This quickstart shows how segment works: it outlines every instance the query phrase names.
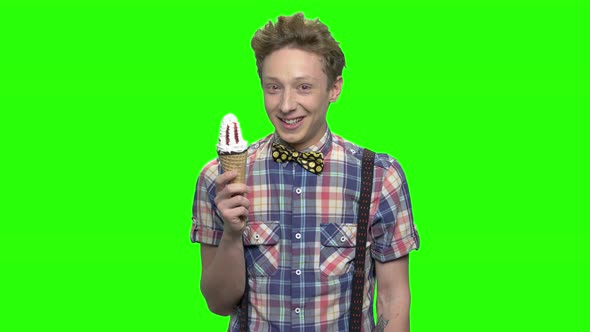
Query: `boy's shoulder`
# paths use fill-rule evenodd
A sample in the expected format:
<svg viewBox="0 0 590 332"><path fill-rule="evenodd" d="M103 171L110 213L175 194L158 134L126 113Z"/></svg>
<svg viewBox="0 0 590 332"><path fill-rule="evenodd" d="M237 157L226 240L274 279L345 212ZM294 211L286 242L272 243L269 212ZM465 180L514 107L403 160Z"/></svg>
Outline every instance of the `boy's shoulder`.
<svg viewBox="0 0 590 332"><path fill-rule="evenodd" d="M358 159L359 163L361 160L363 151L370 148L363 147L348 140L338 135L333 134L332 143L346 151L348 155L351 155ZM386 169L392 167L398 167L399 163L398 163L397 159L386 153L379 153L374 151L375 153L375 159L374 166Z"/></svg>

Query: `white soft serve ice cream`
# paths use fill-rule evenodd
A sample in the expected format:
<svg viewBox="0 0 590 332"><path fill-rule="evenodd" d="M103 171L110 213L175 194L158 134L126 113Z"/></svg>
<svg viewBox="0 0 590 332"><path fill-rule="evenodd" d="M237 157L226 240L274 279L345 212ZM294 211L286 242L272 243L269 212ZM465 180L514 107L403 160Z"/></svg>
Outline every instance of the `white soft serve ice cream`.
<svg viewBox="0 0 590 332"><path fill-rule="evenodd" d="M217 146L218 153L226 154L233 153L240 153L244 151L248 148L247 142L242 138L242 134L241 130L240 125L235 115L231 114L227 114L223 119L221 124L218 143Z"/></svg>

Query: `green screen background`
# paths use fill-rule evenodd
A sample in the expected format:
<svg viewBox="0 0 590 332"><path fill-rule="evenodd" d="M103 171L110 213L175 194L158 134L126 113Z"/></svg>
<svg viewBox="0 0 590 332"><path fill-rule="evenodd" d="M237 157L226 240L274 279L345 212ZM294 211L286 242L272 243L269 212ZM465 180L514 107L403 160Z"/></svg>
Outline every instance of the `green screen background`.
<svg viewBox="0 0 590 332"><path fill-rule="evenodd" d="M347 62L341 99L330 107L328 118L332 131L358 144L396 157L403 165L410 187L415 221L421 237L421 250L411 253L412 331L580 331L588 328L587 188L588 184L588 11L577 3L511 2L453 2L400 4L396 2L278 1L246 2L146 2L22 3L17 6L0 4L1 58L0 122L2 199L0 232L2 331L182 331L224 331L228 320L209 313L198 287L200 275L199 245L189 243L192 201L197 174L207 161L216 157L215 146L221 116L232 111L241 120L245 138L251 142L273 131L264 111L250 40L254 32L271 19L300 11L327 24L343 49Z"/></svg>

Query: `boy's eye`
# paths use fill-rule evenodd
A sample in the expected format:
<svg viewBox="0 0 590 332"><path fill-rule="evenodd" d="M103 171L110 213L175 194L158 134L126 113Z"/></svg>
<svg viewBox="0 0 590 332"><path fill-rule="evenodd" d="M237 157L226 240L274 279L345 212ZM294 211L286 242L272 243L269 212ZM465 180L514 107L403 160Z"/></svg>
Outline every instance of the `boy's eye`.
<svg viewBox="0 0 590 332"><path fill-rule="evenodd" d="M306 91L304 90L309 90L311 89L311 85L308 84L304 84L300 86L300 89Z"/></svg>

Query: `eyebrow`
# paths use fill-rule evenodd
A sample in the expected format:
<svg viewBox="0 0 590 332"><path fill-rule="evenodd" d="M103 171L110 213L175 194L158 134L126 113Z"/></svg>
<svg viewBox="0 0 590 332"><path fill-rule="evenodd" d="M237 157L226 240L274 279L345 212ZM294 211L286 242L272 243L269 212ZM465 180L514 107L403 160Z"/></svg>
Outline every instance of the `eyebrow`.
<svg viewBox="0 0 590 332"><path fill-rule="evenodd" d="M298 76L294 78L295 81L310 80L317 80L310 76ZM264 81L265 80L270 80L279 81L281 80L275 77L267 76L263 76Z"/></svg>

